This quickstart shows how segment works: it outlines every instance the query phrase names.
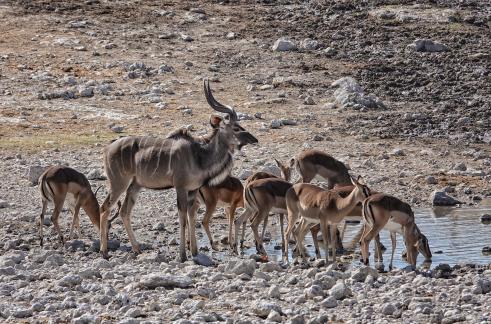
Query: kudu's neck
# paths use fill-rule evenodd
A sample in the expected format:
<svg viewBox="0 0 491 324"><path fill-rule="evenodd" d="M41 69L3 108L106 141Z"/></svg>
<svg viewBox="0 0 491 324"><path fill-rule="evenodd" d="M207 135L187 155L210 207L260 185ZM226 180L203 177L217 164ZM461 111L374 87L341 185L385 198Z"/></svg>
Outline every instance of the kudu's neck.
<svg viewBox="0 0 491 324"><path fill-rule="evenodd" d="M229 152L229 147L230 139L223 132L219 130L213 134L208 143L203 146L204 155L203 158L203 167L208 168L214 165L218 162L220 162L226 159L230 153Z"/></svg>

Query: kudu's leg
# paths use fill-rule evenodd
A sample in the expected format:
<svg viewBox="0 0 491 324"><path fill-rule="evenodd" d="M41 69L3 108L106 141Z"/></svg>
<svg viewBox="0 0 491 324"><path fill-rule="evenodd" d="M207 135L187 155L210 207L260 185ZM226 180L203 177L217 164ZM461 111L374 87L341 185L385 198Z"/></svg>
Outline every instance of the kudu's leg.
<svg viewBox="0 0 491 324"><path fill-rule="evenodd" d="M180 188L176 188L177 202L178 211L179 215L180 233L180 238L179 257L181 262L185 262L187 260L186 251L186 232L187 212L188 196L186 190Z"/></svg>
<svg viewBox="0 0 491 324"><path fill-rule="evenodd" d="M106 198L100 208L100 252L103 258L108 259L109 257L107 248L109 223L108 225L109 218L111 211L112 206L116 203L126 187L128 182L124 183L117 186L113 183ZM120 212L122 207L117 210Z"/></svg>
<svg viewBox="0 0 491 324"><path fill-rule="evenodd" d="M40 215L39 224L39 230L40 242L40 246L43 246L43 232L44 220L44 216L46 212L48 202L44 200L42 202L42 210Z"/></svg>
<svg viewBox="0 0 491 324"><path fill-rule="evenodd" d="M187 210L186 212L187 216L188 232L189 234L190 248L192 256L196 256L198 254L198 250L196 236L196 219L195 215L192 211L191 209L195 202L197 191L198 190L193 190L195 191L191 191L187 192Z"/></svg>
<svg viewBox="0 0 491 324"><path fill-rule="evenodd" d="M132 246L132 251L135 253L141 253L141 249L132 229L131 224L131 217L130 215L136 201L139 192L141 188L134 180L127 189L125 199L122 206L120 214L126 231L128 235L130 242Z"/></svg>

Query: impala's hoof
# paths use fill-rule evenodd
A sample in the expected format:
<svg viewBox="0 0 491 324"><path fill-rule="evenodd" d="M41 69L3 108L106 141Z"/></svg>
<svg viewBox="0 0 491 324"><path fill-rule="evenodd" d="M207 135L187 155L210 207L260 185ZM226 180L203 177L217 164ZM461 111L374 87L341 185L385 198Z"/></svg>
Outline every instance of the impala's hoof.
<svg viewBox="0 0 491 324"><path fill-rule="evenodd" d="M100 251L100 253L103 259L109 260L110 257L107 251Z"/></svg>

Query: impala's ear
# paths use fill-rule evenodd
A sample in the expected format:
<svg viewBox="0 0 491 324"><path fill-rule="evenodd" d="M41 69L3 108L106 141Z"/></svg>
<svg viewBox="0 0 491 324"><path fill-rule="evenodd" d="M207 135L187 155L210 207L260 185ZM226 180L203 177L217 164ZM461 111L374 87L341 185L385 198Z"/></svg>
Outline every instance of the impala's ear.
<svg viewBox="0 0 491 324"><path fill-rule="evenodd" d="M278 167L282 168L283 166L281 162L279 162L275 157L274 159Z"/></svg>
<svg viewBox="0 0 491 324"><path fill-rule="evenodd" d="M293 168L295 164L295 158L292 158L290 161L290 167Z"/></svg>
<svg viewBox="0 0 491 324"><path fill-rule="evenodd" d="M210 125L214 128L218 128L223 119L221 116L215 115L211 115L210 118Z"/></svg>
<svg viewBox="0 0 491 324"><path fill-rule="evenodd" d="M363 177L359 175L357 181L358 183L362 185L366 185L365 181Z"/></svg>

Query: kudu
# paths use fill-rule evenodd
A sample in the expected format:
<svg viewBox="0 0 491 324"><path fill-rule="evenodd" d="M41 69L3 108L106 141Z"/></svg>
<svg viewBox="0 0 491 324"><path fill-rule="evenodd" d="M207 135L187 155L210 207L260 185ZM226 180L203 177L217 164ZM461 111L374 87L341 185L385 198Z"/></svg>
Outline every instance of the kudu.
<svg viewBox="0 0 491 324"><path fill-rule="evenodd" d="M360 242L361 246L362 260L365 264L368 264L368 257L369 243L373 238L378 236L379 232L384 228L390 232L392 247L389 269L392 270L393 258L396 245L396 233L401 234L404 239L407 251L407 260L414 268L419 250L425 257L425 262L430 262L432 257L427 238L420 231L415 222L414 214L409 204L406 203L395 197L384 194L375 194L363 201L362 209L364 222L363 231ZM376 247L379 260L383 257L378 243Z"/></svg>
<svg viewBox="0 0 491 324"><path fill-rule="evenodd" d="M140 248L131 226L130 214L139 192L142 188L158 190L163 189L175 188L176 192L180 227L180 243L179 256L182 263L186 260L186 222L188 231L191 252L194 257L198 252L195 231L195 216L191 211L194 203L197 190L204 185L215 185L221 183L230 173L233 163L232 153L229 148L251 143L256 143L257 139L240 126L234 109L218 102L213 96L208 82L204 80L204 92L208 103L214 110L226 114L225 118L215 115L210 116L210 124L216 130L207 142L197 140L191 137L157 138L149 136L133 136L119 139L107 146L104 152L104 166L108 179L109 193L101 208L101 246L100 250L103 257L108 258L107 247L107 226L110 209L126 189L126 196L121 209L121 216L134 252L139 254Z"/></svg>
<svg viewBox="0 0 491 324"><path fill-rule="evenodd" d="M79 236L80 234L80 227L79 214L80 208L83 208L92 223L99 232L100 226L99 204L96 197L97 192L100 187L93 193L90 183L83 174L67 166L52 166L43 172L39 179L39 189L42 201L42 210L40 216L40 224L39 233L41 246L43 246L43 224L48 202L54 203L54 210L51 218L52 222L62 244L64 244L65 240L59 225L58 219L66 199L68 202L69 208L73 216L69 237L72 240L75 227Z"/></svg>

